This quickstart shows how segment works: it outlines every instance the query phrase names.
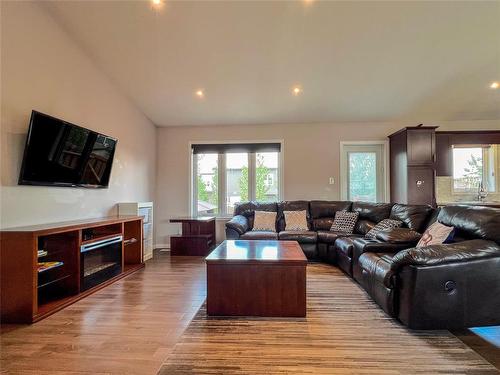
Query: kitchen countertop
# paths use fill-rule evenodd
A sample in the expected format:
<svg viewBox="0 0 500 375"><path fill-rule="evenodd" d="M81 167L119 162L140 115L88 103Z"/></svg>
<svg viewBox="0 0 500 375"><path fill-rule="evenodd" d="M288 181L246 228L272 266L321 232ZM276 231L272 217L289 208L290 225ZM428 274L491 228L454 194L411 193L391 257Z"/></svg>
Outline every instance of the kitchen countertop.
<svg viewBox="0 0 500 375"><path fill-rule="evenodd" d="M437 202L438 207L439 206L454 205L468 205L485 206L496 207L500 207L500 202L498 201L487 201L483 202L477 201L454 201L452 202Z"/></svg>

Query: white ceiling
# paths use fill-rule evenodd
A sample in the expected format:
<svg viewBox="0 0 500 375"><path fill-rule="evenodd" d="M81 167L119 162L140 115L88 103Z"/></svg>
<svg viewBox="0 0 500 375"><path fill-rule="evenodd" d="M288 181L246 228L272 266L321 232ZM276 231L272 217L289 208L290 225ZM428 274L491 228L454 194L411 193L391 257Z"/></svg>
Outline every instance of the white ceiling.
<svg viewBox="0 0 500 375"><path fill-rule="evenodd" d="M366 2L302 1L236 2L166 1L161 10L153 10L149 1L60 1L47 3L47 8L83 48L137 106L158 126L332 122L357 121L410 121L417 122L447 120L500 119L500 90L489 90L490 81L500 80L500 1L482 2ZM294 84L302 85L303 93L296 98L290 93ZM201 100L193 94L200 87L207 96Z"/></svg>

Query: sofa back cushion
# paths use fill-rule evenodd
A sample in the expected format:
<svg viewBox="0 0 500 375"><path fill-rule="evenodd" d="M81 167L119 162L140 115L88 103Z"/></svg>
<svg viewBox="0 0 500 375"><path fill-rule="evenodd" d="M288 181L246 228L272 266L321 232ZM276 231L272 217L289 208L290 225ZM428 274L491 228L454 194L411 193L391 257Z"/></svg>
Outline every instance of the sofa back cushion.
<svg viewBox="0 0 500 375"><path fill-rule="evenodd" d="M476 206L459 206L450 206L442 207L438 216L438 221L445 225L454 227L456 231L455 238L456 242L458 238L469 239L484 239L494 241L500 245L500 209L496 208Z"/></svg>
<svg viewBox="0 0 500 375"><path fill-rule="evenodd" d="M334 220L335 214L338 211L351 211L352 202L348 201L322 201L316 200L310 202L310 211L312 222L312 229L316 231L323 230L330 230Z"/></svg>
<svg viewBox="0 0 500 375"><path fill-rule="evenodd" d="M416 205L394 204L391 210L390 219L397 220L403 222L405 226L422 234L425 230L424 226L427 222L429 217L433 210L431 206L425 205Z"/></svg>
<svg viewBox="0 0 500 375"><path fill-rule="evenodd" d="M352 211L359 212L359 220L368 220L377 223L385 219L389 218L391 210L393 203L381 203L359 202L353 202L352 207Z"/></svg>
<svg viewBox="0 0 500 375"><path fill-rule="evenodd" d="M254 216L254 212L257 211L278 212L278 204L275 202L267 203L269 202L259 202L252 201L246 202L236 203L234 211L234 215L242 215L248 218L248 222L249 230L253 229Z"/></svg>
<svg viewBox="0 0 500 375"><path fill-rule="evenodd" d="M278 213L277 218L277 228L278 232L285 230L285 222L284 211L301 211L306 210L306 218L309 230L311 227L311 219L309 205L309 201L284 201L277 204Z"/></svg>
<svg viewBox="0 0 500 375"><path fill-rule="evenodd" d="M376 226L376 223L373 222L369 220L358 220L355 226L354 233L362 235L366 235L370 230Z"/></svg>

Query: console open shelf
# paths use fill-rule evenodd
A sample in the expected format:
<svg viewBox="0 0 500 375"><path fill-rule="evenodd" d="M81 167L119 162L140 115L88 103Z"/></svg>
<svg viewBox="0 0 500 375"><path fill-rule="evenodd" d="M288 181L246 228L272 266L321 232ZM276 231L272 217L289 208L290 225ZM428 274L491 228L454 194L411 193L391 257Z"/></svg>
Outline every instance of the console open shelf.
<svg viewBox="0 0 500 375"><path fill-rule="evenodd" d="M40 320L119 279L143 267L142 228L142 216L116 216L111 217L7 229L0 231L1 277L0 281L1 301L1 320L5 323L30 323ZM37 256L40 250L44 256ZM48 268L39 271L44 265Z"/></svg>

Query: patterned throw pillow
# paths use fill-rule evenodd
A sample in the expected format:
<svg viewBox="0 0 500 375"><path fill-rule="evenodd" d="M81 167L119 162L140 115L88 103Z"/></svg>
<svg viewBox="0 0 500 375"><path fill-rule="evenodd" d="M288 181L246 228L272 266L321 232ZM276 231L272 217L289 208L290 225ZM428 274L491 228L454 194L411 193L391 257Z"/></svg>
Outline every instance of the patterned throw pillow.
<svg viewBox="0 0 500 375"><path fill-rule="evenodd" d="M376 224L365 236L366 238L370 238L375 239L378 233L383 231L387 231L394 228L398 228L402 226L402 221L391 219L385 219Z"/></svg>
<svg viewBox="0 0 500 375"><path fill-rule="evenodd" d="M252 231L269 231L276 232L275 227L276 228L275 224L276 220L276 212L259 211L255 211L254 216L254 222Z"/></svg>
<svg viewBox="0 0 500 375"><path fill-rule="evenodd" d="M352 234L354 230L357 220L358 220L359 212L336 211L334 221L331 227L330 231L349 233L347 234Z"/></svg>
<svg viewBox="0 0 500 375"><path fill-rule="evenodd" d="M429 226L422 236L416 247L423 247L431 245L442 244L451 241L453 237L454 233L454 227L450 227L442 224L438 222L436 222Z"/></svg>
<svg viewBox="0 0 500 375"><path fill-rule="evenodd" d="M307 231L309 230L307 222L306 209L301 211L284 211L285 221L285 231Z"/></svg>

